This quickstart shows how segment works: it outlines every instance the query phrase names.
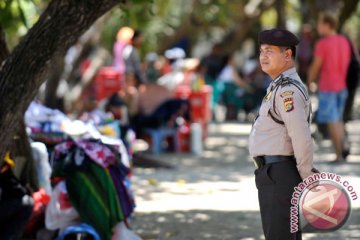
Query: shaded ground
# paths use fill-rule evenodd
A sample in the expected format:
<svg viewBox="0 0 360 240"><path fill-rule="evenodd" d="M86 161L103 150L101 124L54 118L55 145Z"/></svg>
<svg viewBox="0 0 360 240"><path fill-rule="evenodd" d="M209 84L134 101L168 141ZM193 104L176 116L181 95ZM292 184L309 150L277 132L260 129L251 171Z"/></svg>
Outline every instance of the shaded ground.
<svg viewBox="0 0 360 240"><path fill-rule="evenodd" d="M205 149L202 155L197 157L187 154L164 154L157 157L163 161L174 165L176 169L135 169L133 181L138 205L133 224L134 230L145 239L182 239L241 239L246 240L263 239L256 189L253 175L254 167L248 155L247 144L248 134L251 128L251 124L229 123L211 125L209 129L210 133L205 145ZM351 152L348 163L337 165L332 165L327 162L335 158L329 141L321 141L317 148L315 159L316 167L322 171L337 173L350 182L360 196L360 135L360 121L355 121L347 126L351 143ZM352 215L347 224L341 229L333 233L313 234L304 234L304 239L360 239L360 199L353 203Z"/></svg>
<svg viewBox="0 0 360 240"><path fill-rule="evenodd" d="M221 211L194 211L172 211L164 213L140 213L136 216L141 219L141 225L134 221L138 225L136 229L137 233L145 239L173 239L180 240L215 239L230 240L238 239L247 240L264 239L261 232L259 231L261 227L260 222L260 216L258 212L250 211L227 212ZM357 223L352 219L353 224L349 224L339 231L334 233L310 234L303 234L303 239L312 240L332 240L355 239L360 239L360 224L358 218ZM359 208L352 215L360 216Z"/></svg>

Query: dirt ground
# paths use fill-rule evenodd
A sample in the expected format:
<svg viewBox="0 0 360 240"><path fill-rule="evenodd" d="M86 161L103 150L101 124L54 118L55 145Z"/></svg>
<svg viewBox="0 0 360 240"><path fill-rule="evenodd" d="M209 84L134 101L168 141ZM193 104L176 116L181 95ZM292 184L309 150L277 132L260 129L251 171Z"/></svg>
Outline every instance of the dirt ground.
<svg viewBox="0 0 360 240"><path fill-rule="evenodd" d="M181 240L222 239L250 240L263 239L256 189L253 176L254 166L248 155L247 140L251 125L238 123L223 123L209 125L209 136L206 141L203 152L201 156L194 156L190 154L164 154L156 156L156 158L173 165L174 169L135 169L133 182L137 203L136 213L132 223L134 231L146 240L161 240L166 239ZM315 165L320 171L333 172L339 174L350 182L360 197L360 121L354 121L347 126L351 147L351 154L348 158L348 162L340 165L334 165L327 163L335 157L328 140L318 142L315 158ZM352 213L347 223L340 230L331 233L303 234L303 239L307 240L314 239L319 240L360 239L360 199L352 203Z"/></svg>

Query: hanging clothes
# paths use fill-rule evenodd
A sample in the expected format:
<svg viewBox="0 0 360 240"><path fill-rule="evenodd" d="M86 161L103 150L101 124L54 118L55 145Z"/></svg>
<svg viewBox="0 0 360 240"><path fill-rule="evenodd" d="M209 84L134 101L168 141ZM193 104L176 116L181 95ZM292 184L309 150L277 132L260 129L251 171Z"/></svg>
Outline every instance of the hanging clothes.
<svg viewBox="0 0 360 240"><path fill-rule="evenodd" d="M59 177L64 178L71 203L78 212L82 221L94 227L102 239L111 239L113 227L120 222L125 222L131 215L135 206L133 196L130 189L125 183L130 170L121 162L120 147L116 145L108 145L99 140L93 139L79 139L77 140L70 140L56 146L54 154L53 177Z"/></svg>
<svg viewBox="0 0 360 240"><path fill-rule="evenodd" d="M68 174L65 179L67 188L71 202L77 211L78 211L82 221L89 224L94 227L101 237L102 240L111 239L113 227L119 222L123 221L125 218L120 206L119 200L113 183L109 171L100 167L94 163L90 162L86 170L78 171L72 174Z"/></svg>

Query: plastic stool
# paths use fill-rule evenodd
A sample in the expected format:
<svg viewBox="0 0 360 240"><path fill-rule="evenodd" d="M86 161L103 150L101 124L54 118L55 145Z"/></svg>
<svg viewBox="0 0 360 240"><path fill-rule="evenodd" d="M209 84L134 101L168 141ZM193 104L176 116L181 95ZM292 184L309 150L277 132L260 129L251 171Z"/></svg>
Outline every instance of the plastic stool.
<svg viewBox="0 0 360 240"><path fill-rule="evenodd" d="M168 137L172 137L174 145L175 151L179 153L179 146L177 133L177 129L173 128L161 128L155 129L147 128L146 130L145 128L145 133L149 135L151 139L152 144L151 149L152 149L152 153L157 154L161 153L163 149L162 146L163 141Z"/></svg>

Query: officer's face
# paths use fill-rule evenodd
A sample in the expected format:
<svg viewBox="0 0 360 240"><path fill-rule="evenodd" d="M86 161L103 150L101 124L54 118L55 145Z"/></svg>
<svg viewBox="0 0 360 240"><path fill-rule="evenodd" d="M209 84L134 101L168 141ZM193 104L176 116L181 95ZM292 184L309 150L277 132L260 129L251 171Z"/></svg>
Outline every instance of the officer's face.
<svg viewBox="0 0 360 240"><path fill-rule="evenodd" d="M281 74L281 73L286 67L287 62L289 58L287 50L280 47L266 44L262 44L260 48L260 54L259 58L261 67L263 71L269 75L274 79L276 77Z"/></svg>

